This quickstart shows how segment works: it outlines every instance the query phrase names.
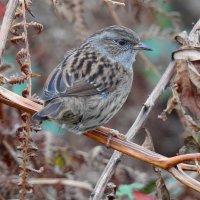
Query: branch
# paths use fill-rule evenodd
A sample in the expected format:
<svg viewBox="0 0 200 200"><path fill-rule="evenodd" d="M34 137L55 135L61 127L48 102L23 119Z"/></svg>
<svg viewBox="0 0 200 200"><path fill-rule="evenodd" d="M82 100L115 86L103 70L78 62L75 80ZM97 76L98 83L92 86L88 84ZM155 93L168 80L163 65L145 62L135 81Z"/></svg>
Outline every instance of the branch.
<svg viewBox="0 0 200 200"><path fill-rule="evenodd" d="M5 48L6 43L8 35L11 25L12 21L16 8L18 4L18 0L9 0L8 4L7 5L4 17L2 23L0 31L0 65L1 63L3 52Z"/></svg>

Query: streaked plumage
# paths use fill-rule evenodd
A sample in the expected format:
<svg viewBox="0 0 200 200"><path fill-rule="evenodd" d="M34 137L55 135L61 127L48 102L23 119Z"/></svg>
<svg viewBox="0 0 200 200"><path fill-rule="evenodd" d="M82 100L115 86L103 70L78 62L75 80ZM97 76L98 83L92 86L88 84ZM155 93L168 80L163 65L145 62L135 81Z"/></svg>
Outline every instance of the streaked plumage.
<svg viewBox="0 0 200 200"><path fill-rule="evenodd" d="M88 38L79 48L69 51L62 62L55 68L47 79L43 94L43 98L45 102L44 108L33 116L33 120L39 120L52 119L64 124L69 131L78 133L93 129L106 123L115 115L125 102L131 89L133 74L132 65L135 60L135 56L138 49L143 49L150 50L146 47L141 45L138 38L133 31L122 26L111 26L99 31Z"/></svg>

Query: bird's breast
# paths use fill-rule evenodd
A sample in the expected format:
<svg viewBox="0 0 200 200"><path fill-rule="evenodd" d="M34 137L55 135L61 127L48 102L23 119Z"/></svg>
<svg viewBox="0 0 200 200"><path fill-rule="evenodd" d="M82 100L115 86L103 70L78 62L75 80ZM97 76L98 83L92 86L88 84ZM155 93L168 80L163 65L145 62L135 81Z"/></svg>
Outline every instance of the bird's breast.
<svg viewBox="0 0 200 200"><path fill-rule="evenodd" d="M81 124L85 129L85 130L90 129L94 128L92 127L97 127L106 123L118 112L125 102L130 92L132 84L132 74L123 77L119 83L118 87L113 91L105 94L95 95L85 99L84 108L84 115Z"/></svg>

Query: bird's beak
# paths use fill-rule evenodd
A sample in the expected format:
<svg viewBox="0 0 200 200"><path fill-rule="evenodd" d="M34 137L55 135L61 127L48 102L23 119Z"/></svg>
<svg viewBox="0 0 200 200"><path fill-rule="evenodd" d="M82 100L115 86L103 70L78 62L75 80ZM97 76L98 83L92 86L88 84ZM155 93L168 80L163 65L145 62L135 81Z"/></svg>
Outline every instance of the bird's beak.
<svg viewBox="0 0 200 200"><path fill-rule="evenodd" d="M153 50L144 44L140 42L132 47L136 50L144 50L151 51Z"/></svg>

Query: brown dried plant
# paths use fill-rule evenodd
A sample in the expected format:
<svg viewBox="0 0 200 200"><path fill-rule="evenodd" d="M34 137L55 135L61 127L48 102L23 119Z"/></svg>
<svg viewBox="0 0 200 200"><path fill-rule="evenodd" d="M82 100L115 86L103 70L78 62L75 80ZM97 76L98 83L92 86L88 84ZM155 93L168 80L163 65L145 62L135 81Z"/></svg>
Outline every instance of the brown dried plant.
<svg viewBox="0 0 200 200"><path fill-rule="evenodd" d="M26 89L22 91L22 96L27 98L31 98L32 77L37 75L32 72L31 65L31 57L29 48L28 33L28 29L33 28L38 35L43 29L43 26L36 22L27 22L27 12L32 15L31 10L31 6L32 0L20 0L15 14L13 23L11 27L10 32L14 35L11 40L12 44L19 45L20 42L23 46L16 55L16 60L20 67L20 70L22 74L21 76L17 75L12 75L7 82L10 84L21 84L27 81ZM28 178L28 171L38 171L28 166L29 164L29 159L35 155L31 151L38 150L32 144L30 133L34 129L31 125L31 115L22 111L21 115L21 119L22 119L20 127L17 129L18 137L20 144L17 148L21 153L20 158L22 159L22 163L20 166L21 171L20 175L21 179L18 185L21 187L20 194L20 199L22 200L26 198L26 193L32 192L31 186L29 185L27 180Z"/></svg>
<svg viewBox="0 0 200 200"><path fill-rule="evenodd" d="M195 40L191 37L195 37L195 34L199 34L199 27L196 28L196 33L192 33L189 37L185 31L176 36L176 40L183 46L179 49L173 53L173 59L177 59L176 71L175 75L171 82L172 96L169 100L166 108L159 117L164 120L168 119L167 118L167 114L170 114L175 108L180 118L180 120L185 128L185 146L189 147L187 144L191 141L191 135L200 147L199 139L200 127L199 123L200 117L200 93L199 95L200 87L200 62L199 58L200 54L200 42ZM186 148L188 153L194 146L190 146L191 149ZM184 154L186 152L180 151ZM190 140L187 139L190 138Z"/></svg>

